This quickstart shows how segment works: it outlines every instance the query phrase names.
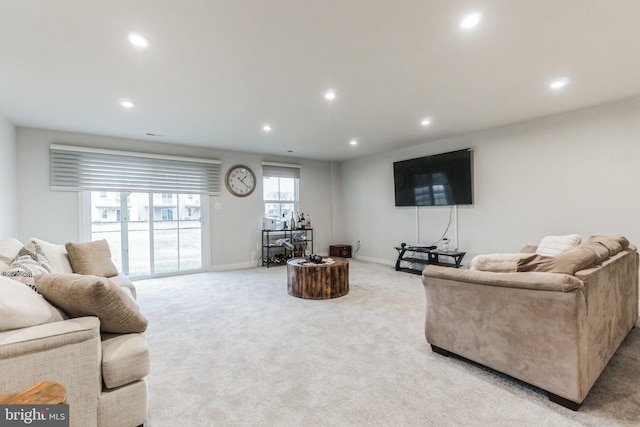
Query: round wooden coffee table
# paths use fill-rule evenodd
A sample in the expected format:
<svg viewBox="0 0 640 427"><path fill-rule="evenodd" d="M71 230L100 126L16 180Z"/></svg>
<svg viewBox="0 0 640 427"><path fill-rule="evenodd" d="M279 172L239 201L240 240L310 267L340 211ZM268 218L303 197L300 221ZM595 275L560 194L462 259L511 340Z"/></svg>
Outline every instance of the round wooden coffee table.
<svg viewBox="0 0 640 427"><path fill-rule="evenodd" d="M293 296L306 299L327 299L340 297L346 295L349 291L348 260L341 258L324 258L322 264L311 263L304 258L295 258L287 261L288 293Z"/></svg>

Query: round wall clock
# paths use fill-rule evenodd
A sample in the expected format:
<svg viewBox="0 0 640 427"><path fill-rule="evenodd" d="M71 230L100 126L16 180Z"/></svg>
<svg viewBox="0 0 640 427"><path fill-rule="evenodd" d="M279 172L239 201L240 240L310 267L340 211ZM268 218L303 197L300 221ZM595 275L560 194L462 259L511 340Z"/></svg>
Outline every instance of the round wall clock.
<svg viewBox="0 0 640 427"><path fill-rule="evenodd" d="M231 194L240 197L245 197L251 194L255 190L256 184L256 177L253 171L249 168L243 165L237 165L230 168L226 173L225 182L227 188Z"/></svg>

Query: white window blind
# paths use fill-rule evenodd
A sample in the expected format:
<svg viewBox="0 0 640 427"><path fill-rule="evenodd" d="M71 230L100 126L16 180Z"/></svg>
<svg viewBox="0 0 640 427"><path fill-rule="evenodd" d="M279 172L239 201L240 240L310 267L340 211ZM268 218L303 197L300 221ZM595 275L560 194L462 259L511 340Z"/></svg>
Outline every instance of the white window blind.
<svg viewBox="0 0 640 427"><path fill-rule="evenodd" d="M294 178L299 179L301 166L300 165L280 163L262 162L263 172L263 176L266 177Z"/></svg>
<svg viewBox="0 0 640 427"><path fill-rule="evenodd" d="M52 144L50 148L51 158L51 190L132 191L190 193L220 195L220 178L221 160L203 159L141 153Z"/></svg>

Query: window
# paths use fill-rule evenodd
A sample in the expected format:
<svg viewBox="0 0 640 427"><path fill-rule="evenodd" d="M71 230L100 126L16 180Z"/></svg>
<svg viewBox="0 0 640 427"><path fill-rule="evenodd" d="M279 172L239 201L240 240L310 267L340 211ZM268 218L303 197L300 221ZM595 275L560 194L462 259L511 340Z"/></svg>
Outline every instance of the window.
<svg viewBox="0 0 640 427"><path fill-rule="evenodd" d="M82 240L106 239L110 247L113 261L124 274L138 277L162 275L190 271L201 271L206 267L205 260L209 258L204 238L209 227L208 195L220 195L220 175L221 161L217 160L135 152L128 152L96 148L50 144L50 178L52 191L77 191L81 193ZM183 218L187 207L193 208L191 218Z"/></svg>
<svg viewBox="0 0 640 427"><path fill-rule="evenodd" d="M265 217L276 219L276 224L277 228L283 228L283 220L289 224L292 212L296 213L297 209L298 201L296 196L297 192L297 179L291 178L269 177L263 177L265 212Z"/></svg>
<svg viewBox="0 0 640 427"><path fill-rule="evenodd" d="M298 193L299 175L300 167L296 165L277 164L273 163L263 162L263 197L265 205L265 217L276 219L276 228L283 228L285 221L289 227L292 214L298 211Z"/></svg>
<svg viewBox="0 0 640 427"><path fill-rule="evenodd" d="M107 240L111 250L112 260L118 269L127 275L135 277L147 277L184 272L202 271L206 257L203 246L204 231L202 217L201 198L205 196L195 194L190 196L177 193L166 193L171 197L163 197L163 193L135 193L123 192L119 193L118 207L100 208L104 204L100 192L84 193L90 197L91 220L89 230L89 240ZM173 200L173 204L156 206L155 203L167 199ZM185 219L183 213L178 218L178 212L187 212L191 209L191 217ZM107 196L111 199L115 193L110 192Z"/></svg>

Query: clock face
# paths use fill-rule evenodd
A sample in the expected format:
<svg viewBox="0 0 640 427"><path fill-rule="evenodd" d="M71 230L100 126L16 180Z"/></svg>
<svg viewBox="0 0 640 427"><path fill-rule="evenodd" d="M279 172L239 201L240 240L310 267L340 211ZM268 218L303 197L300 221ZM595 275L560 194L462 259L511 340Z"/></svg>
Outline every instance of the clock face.
<svg viewBox="0 0 640 427"><path fill-rule="evenodd" d="M230 168L227 172L225 182L228 190L233 194L240 197L244 197L249 195L254 191L256 184L256 179L255 175L251 169L242 165L238 165Z"/></svg>

